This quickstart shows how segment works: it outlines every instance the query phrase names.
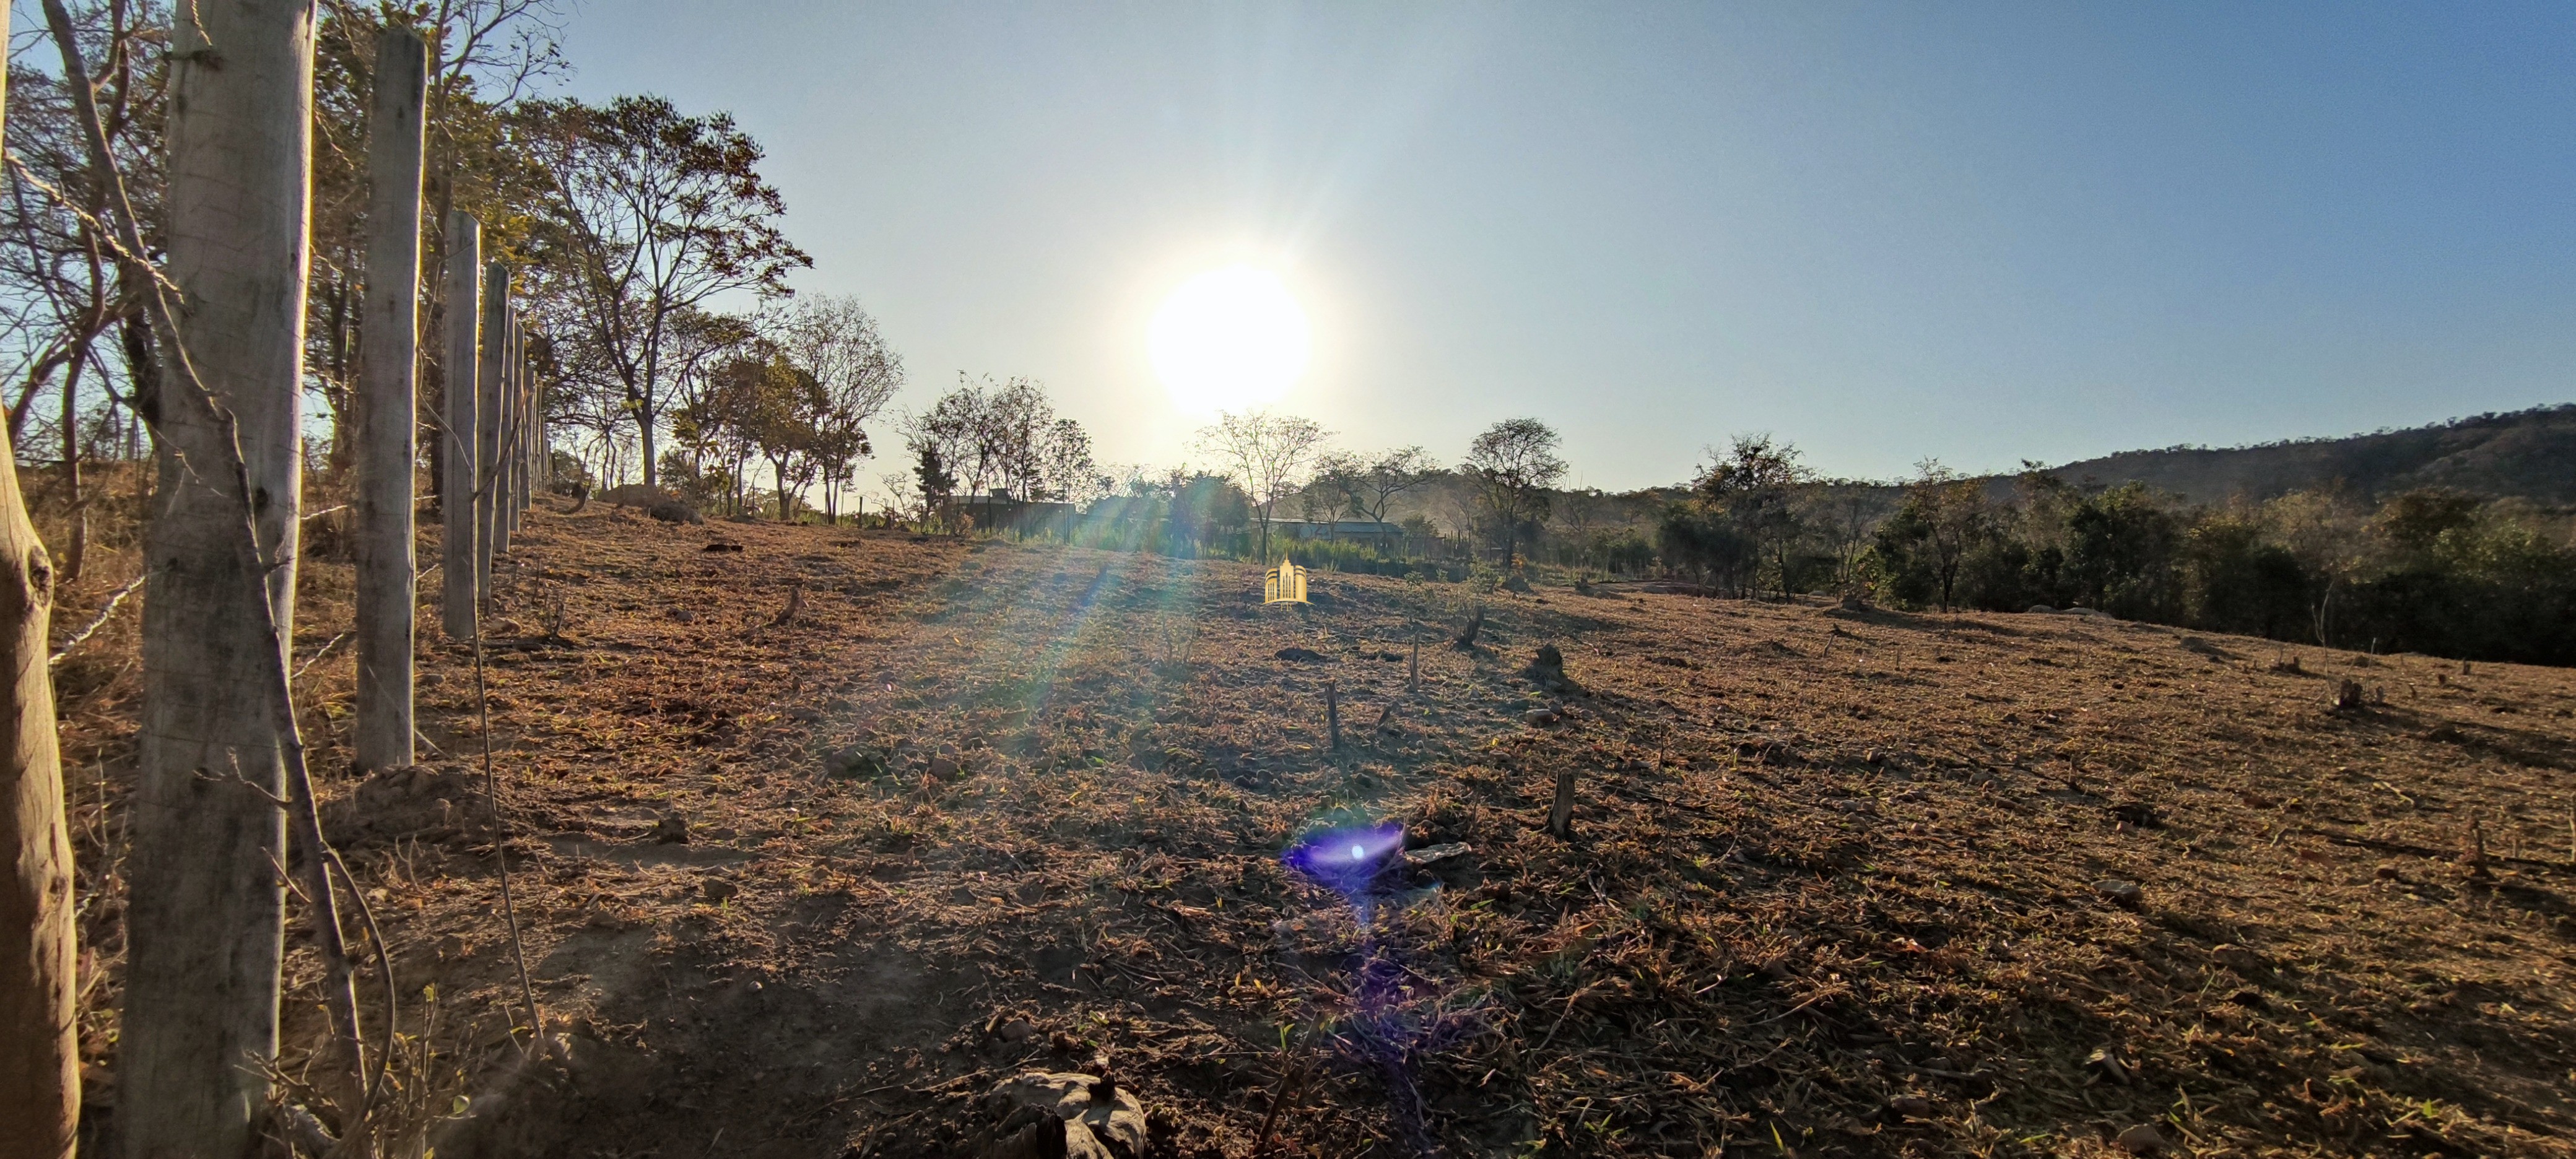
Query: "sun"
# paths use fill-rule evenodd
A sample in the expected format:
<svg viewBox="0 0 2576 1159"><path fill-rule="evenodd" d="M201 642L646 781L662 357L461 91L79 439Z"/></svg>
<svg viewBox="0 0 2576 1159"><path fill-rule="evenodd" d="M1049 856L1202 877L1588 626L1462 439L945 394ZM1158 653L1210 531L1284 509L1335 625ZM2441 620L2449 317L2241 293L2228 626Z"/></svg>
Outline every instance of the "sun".
<svg viewBox="0 0 2576 1159"><path fill-rule="evenodd" d="M1198 415L1258 408L1279 399L1304 372L1310 354L1307 317L1281 280L1271 271L1240 263L1200 274L1177 286L1156 313L1148 330L1148 350L1155 369L1178 407Z"/></svg>

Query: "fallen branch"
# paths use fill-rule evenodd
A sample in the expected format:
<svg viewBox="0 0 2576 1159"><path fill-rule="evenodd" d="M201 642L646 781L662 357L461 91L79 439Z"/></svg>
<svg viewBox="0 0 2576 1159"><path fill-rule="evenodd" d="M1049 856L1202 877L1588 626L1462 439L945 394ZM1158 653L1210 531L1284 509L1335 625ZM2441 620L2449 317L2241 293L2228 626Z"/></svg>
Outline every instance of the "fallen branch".
<svg viewBox="0 0 2576 1159"><path fill-rule="evenodd" d="M126 599L143 585L149 573L138 576L115 591L101 609L92 619L57 648L48 658L49 665L59 664L75 649L103 627Z"/></svg>

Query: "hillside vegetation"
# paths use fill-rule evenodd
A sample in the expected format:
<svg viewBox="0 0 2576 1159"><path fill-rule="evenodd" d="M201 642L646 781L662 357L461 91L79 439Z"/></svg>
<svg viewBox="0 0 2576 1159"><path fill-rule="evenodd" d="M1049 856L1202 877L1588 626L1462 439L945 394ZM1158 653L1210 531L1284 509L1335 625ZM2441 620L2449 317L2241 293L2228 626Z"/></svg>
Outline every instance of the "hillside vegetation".
<svg viewBox="0 0 2576 1159"><path fill-rule="evenodd" d="M1140 1102L1154 1155L1991 1154L2106 1154L2117 1138L2191 1154L2576 1155L2576 902L2566 770L2576 758L2576 680L2557 670L2356 655L2067 615L1926 615L1555 586L1478 596L1464 585L1318 574L1313 606L1261 606L1258 569L1226 562L773 524L670 526L601 508L536 516L505 567L488 687L519 919L538 1001L565 1061L522 1061L503 1031L520 1007L477 765L472 666L455 650L429 660L422 707L430 764L328 788L334 830L374 903L421 1041L423 1089L476 1095L466 1114L433 1124L439 1154L966 1155L997 1123L982 1094L1028 1069L1104 1076ZM116 846L133 676L110 659L84 664L68 705L85 847L89 1050L110 1051L117 991ZM1282 863L1303 834L1380 819L1402 823L1407 847L1466 846L1421 866L1393 858L1348 896ZM312 564L299 656L340 632L339 563ZM349 660L324 654L301 683L316 719L343 722ZM309 1022L318 965L298 947L288 1010ZM1570 837L1543 829L1558 775L1575 779ZM1565 683L1530 665L1541 644L1562 649ZM1483 607L1475 648L1449 641Z"/></svg>
<svg viewBox="0 0 2576 1159"><path fill-rule="evenodd" d="M2343 485L2373 500L2423 488L2450 488L2492 498L2519 498L2550 506L2576 505L2576 403L2503 414L2486 414L2418 428L2222 449L2183 447L2125 452L2051 467L2051 472L2068 481L2116 485L2135 482L2197 502L2214 504L2236 499L2263 501L2292 492Z"/></svg>

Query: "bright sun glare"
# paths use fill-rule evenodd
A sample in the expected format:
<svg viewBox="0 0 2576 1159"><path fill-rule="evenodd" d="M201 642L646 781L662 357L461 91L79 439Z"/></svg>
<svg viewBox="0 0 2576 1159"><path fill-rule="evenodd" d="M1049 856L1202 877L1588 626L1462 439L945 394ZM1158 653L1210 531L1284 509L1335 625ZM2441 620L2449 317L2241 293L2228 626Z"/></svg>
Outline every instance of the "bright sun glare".
<svg viewBox="0 0 2576 1159"><path fill-rule="evenodd" d="M1232 265L1197 275L1176 288L1154 316L1149 328L1149 351L1155 370L1181 409L1200 414L1256 408L1279 399L1305 370L1310 345L1306 318L1296 301L1275 273L1248 265Z"/></svg>

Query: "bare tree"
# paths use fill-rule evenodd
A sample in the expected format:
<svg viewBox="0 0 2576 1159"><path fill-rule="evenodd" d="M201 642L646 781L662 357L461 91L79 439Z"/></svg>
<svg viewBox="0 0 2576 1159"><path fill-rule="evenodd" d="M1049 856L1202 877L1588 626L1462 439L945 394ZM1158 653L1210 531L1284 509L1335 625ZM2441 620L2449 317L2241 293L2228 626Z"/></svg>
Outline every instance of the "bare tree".
<svg viewBox="0 0 2576 1159"><path fill-rule="evenodd" d="M1504 540L1503 567L1514 565L1520 530L1528 523L1545 518L1550 506L1550 489L1564 476L1568 465L1554 453L1562 441L1558 433L1536 418L1517 418L1498 423L1475 438L1459 470L1476 482L1480 504L1499 521Z"/></svg>
<svg viewBox="0 0 2576 1159"><path fill-rule="evenodd" d="M1106 493L1114 482L1101 473L1095 463L1091 438L1076 420L1061 417L1049 425L1042 438L1038 455L1042 479L1041 494L1066 502L1080 504L1088 502Z"/></svg>
<svg viewBox="0 0 2576 1159"><path fill-rule="evenodd" d="M820 392L812 450L828 516L838 519L838 492L854 480L858 462L873 452L865 429L905 380L902 362L885 343L875 319L866 313L855 297L820 295L798 299L779 328L778 343L815 380Z"/></svg>
<svg viewBox="0 0 2576 1159"><path fill-rule="evenodd" d="M1300 417L1255 410L1239 414L1220 412L1219 421L1197 432L1196 444L1203 453L1215 455L1228 469L1230 479L1247 495L1259 527L1261 560L1267 565L1273 509L1278 499L1303 488L1331 433L1313 421Z"/></svg>
<svg viewBox="0 0 2576 1159"><path fill-rule="evenodd" d="M1349 452L1332 453L1319 460L1315 481L1338 501L1340 508L1359 518L1386 523L1388 510L1398 496L1421 487L1440 475L1441 465L1420 446L1409 446L1384 452L1372 460Z"/></svg>

